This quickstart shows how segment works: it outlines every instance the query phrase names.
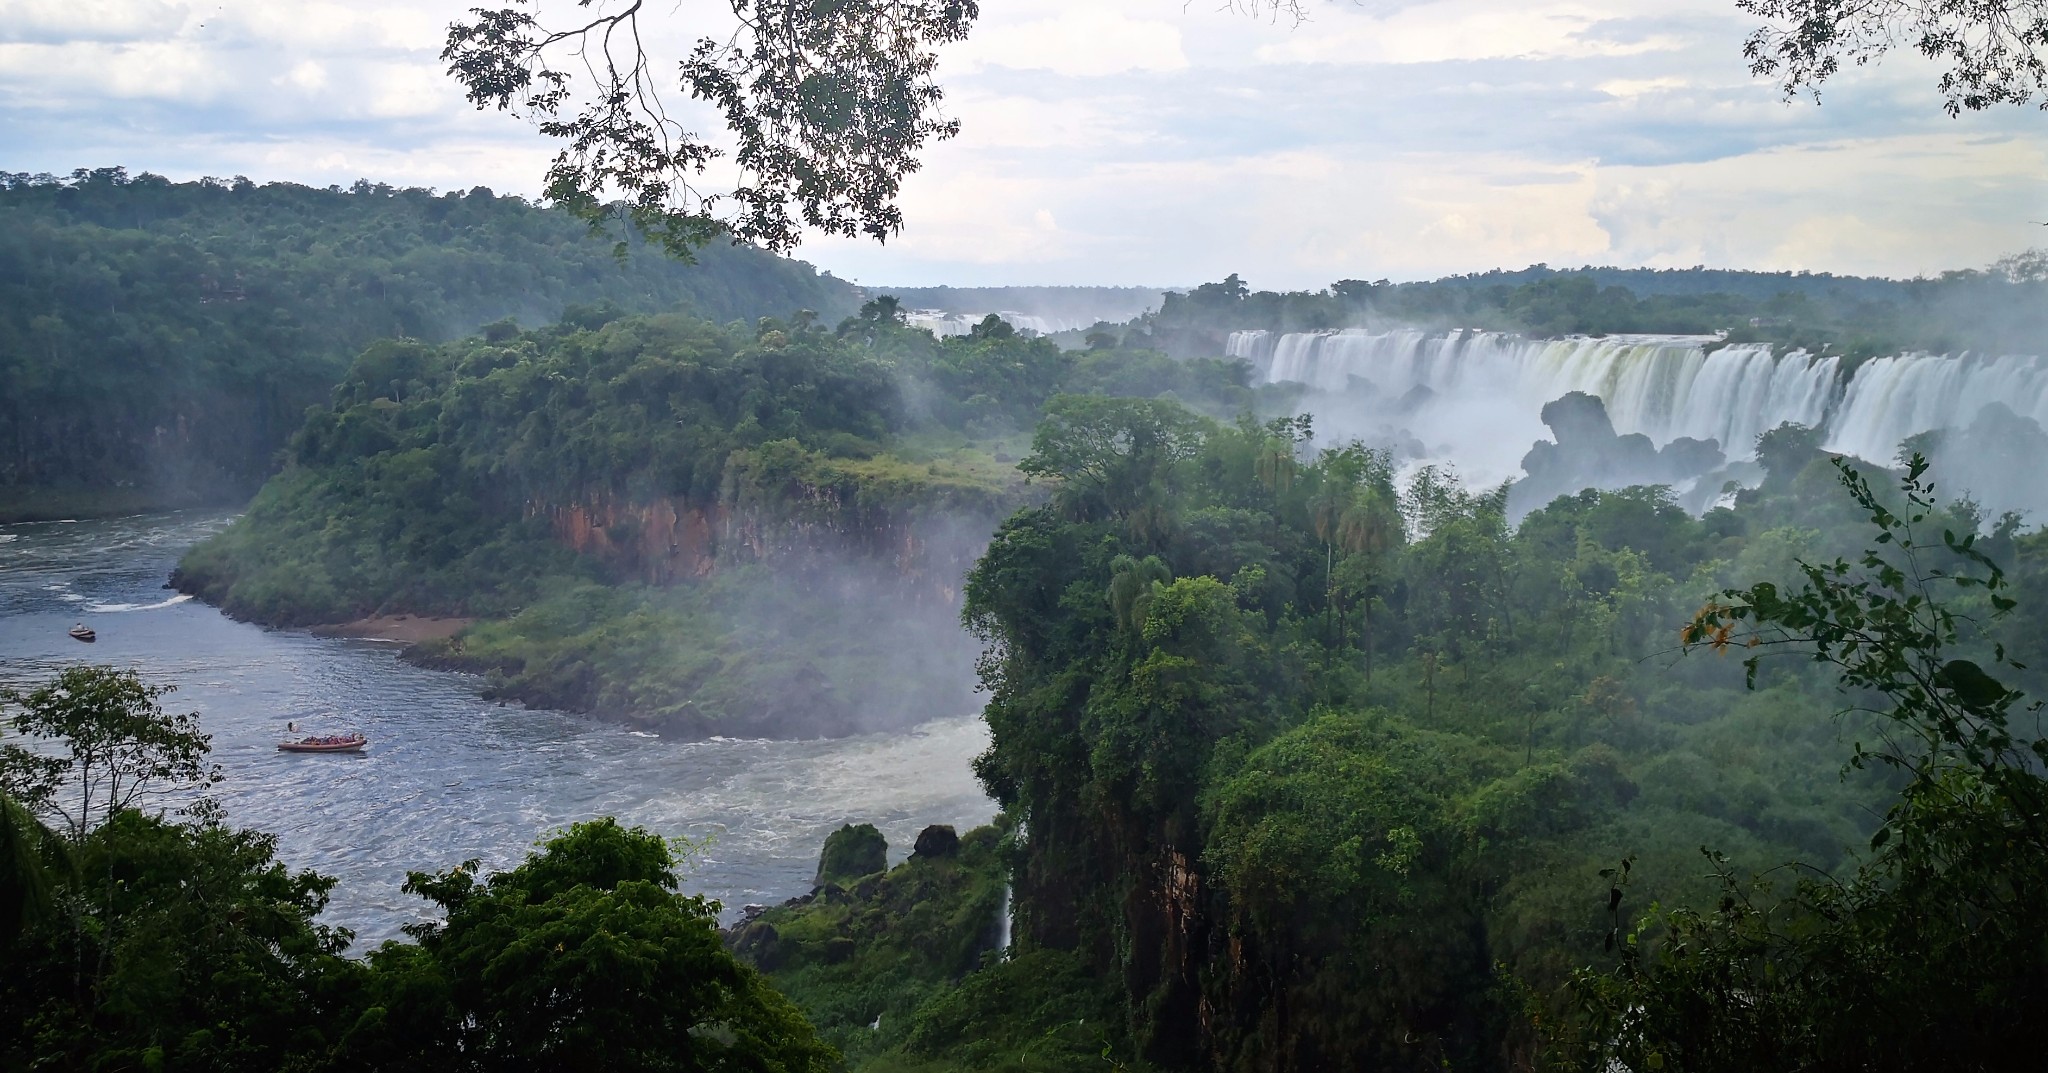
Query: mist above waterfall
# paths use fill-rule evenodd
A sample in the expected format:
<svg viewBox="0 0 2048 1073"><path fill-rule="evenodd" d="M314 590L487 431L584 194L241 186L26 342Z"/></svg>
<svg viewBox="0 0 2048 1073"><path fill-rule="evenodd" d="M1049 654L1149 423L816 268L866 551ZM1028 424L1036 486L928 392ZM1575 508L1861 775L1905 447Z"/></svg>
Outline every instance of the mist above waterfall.
<svg viewBox="0 0 2048 1073"><path fill-rule="evenodd" d="M1159 307L1163 292L1154 288L1129 287L1029 286L963 288L943 287L877 288L877 293L894 294L909 312L907 322L941 337L964 336L989 313L997 315L1020 332L1043 335L1085 331L1099 324L1119 324L1136 319Z"/></svg>
<svg viewBox="0 0 2048 1073"><path fill-rule="evenodd" d="M1325 440L1357 439L1391 448L1403 460L1453 462L1469 481L1483 486L1522 478L1532 445L1555 439L1543 420L1544 405L1576 391L1600 399L1617 437L1641 436L1655 449L1692 441L1690 475L1669 459L1585 472L1586 487L1617 487L1630 483L1671 483L1702 507L1723 480L1744 478L1759 434L1788 423L1821 429L1824 449L1880 463L1893 463L1905 441L1922 433L1945 433L1924 442L1950 494L1968 493L1994 517L2007 509L2037 515L2048 510L2048 489L2013 445L2048 442L2048 366L2040 357L1910 353L1856 362L1756 343L1730 344L1715 336L1614 336L1539 339L1503 332L1348 329L1313 333L1234 332L1227 339L1228 354L1252 362L1262 381L1302 383L1312 389L1303 402ZM1736 467L1722 470L1711 462L1710 445Z"/></svg>

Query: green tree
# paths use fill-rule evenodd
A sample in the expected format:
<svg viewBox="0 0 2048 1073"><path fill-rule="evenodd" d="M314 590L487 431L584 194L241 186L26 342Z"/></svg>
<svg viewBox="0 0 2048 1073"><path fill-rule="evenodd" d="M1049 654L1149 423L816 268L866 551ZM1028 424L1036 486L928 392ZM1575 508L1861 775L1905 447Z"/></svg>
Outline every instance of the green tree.
<svg viewBox="0 0 2048 1073"><path fill-rule="evenodd" d="M1199 444L1203 423L1173 401L1058 395L1047 402L1043 420L1033 438L1032 453L1019 464L1019 470L1033 477L1057 481L1054 500L1071 516L1092 519L1107 517L1131 519L1165 506L1174 467L1192 456Z"/></svg>
<svg viewBox="0 0 2048 1073"><path fill-rule="evenodd" d="M2018 669L1996 644L1974 659L1971 616L1956 605L1968 600L1995 617L2014 609L2001 568L1976 547L1976 535L1944 531L1938 544L1921 535L1936 511L1924 459L1913 457L1901 482L1904 507L1896 512L1848 463L1836 463L1842 482L1876 528L1876 545L1857 562L1802 564L1799 588L1783 590L1770 581L1727 592L1702 610L1685 632L1690 645L1751 651L1746 663L1753 684L1764 655L1787 646L1833 671L1873 718L1874 744L1857 744L1850 764L1882 766L1903 777L1903 786L1871 841L1872 855L1846 878L1810 870L1781 894L1763 880L1743 881L1726 857L1713 858L1724 890L1715 908L1652 914L1624 936L1619 916L1629 869L1621 868L1609 896L1623 961L1615 974L1581 973L1573 985L1583 1013L1563 1048L1586 1067L1684 1070L1791 1069L1834 1070L2001 1069L2034 1045L2029 1013L2048 1000L2048 945L2038 924L2048 909L2048 786L2040 773L2048 743L2013 726L2023 698L1991 672Z"/></svg>
<svg viewBox="0 0 2048 1073"><path fill-rule="evenodd" d="M1171 570L1156 556L1147 556L1141 560L1128 555L1120 555L1111 560L1111 577L1107 595L1112 612L1121 628L1134 635L1142 636L1147 615L1153 601L1166 584L1172 581Z"/></svg>
<svg viewBox="0 0 2048 1073"><path fill-rule="evenodd" d="M311 872L293 873L275 861L275 838L226 826L218 805L201 799L186 806L182 822L141 810L171 794L193 794L219 777L205 762L209 745L190 717L165 714L155 701L170 690L105 667L77 667L31 693L8 693L14 725L39 745L34 751L10 744L3 756L7 790L0 793L0 947L6 948L8 972L0 975L0 1068L226 1070L301 1069L324 1054L336 1029L350 1021L353 968L339 956L350 933L315 923L334 881ZM60 832L49 831L10 794L26 794L43 813L63 820Z"/></svg>
<svg viewBox="0 0 2048 1073"><path fill-rule="evenodd" d="M0 748L0 789L33 810L60 820L74 842L118 813L212 785L222 778L219 767L206 764L210 738L198 730L198 713L170 714L157 701L176 687L144 683L136 673L103 666L77 666L64 670L52 681L26 693L11 689L0 691L0 704L17 709L10 720L17 732L46 747L35 751L13 743Z"/></svg>
<svg viewBox="0 0 2048 1073"><path fill-rule="evenodd" d="M6 950L26 928L47 918L53 909L51 857L61 852L59 841L29 810L0 790L0 950Z"/></svg>
<svg viewBox="0 0 2048 1073"><path fill-rule="evenodd" d="M475 860L439 874L412 873L405 888L432 901L445 919L408 928L419 945L390 943L371 955L373 1006L343 1053L345 1060L410 1069L652 1071L827 1071L838 1059L794 1008L722 945L714 902L678 894L674 853L661 838L606 819L578 824L546 842L519 867L480 880Z"/></svg>
<svg viewBox="0 0 2048 1073"><path fill-rule="evenodd" d="M1322 713L1259 748L1206 790L1202 803L1209 832L1203 860L1230 896L1226 928L1247 963L1228 986L1259 996L1269 1021L1260 1034L1225 1031L1224 1047L1250 1054L1275 1047L1273 1062L1286 1069L1405 1069L1471 1063L1465 1021L1485 1006L1487 960L1473 925L1488 880L1474 868L1477 842L1459 823L1457 799L1471 783L1475 751L1467 741L1414 728L1377 712L1364 715Z"/></svg>
<svg viewBox="0 0 2048 1073"><path fill-rule="evenodd" d="M293 872L276 861L274 837L226 827L217 811L202 810L190 821L172 822L131 810L118 812L67 849L74 868L52 870L53 911L27 929L9 954L9 971L0 983L0 1065L9 1068L219 1070L301 1069L322 1055L352 1018L355 968L338 955L351 938L346 931L316 924L335 880L309 872Z"/></svg>

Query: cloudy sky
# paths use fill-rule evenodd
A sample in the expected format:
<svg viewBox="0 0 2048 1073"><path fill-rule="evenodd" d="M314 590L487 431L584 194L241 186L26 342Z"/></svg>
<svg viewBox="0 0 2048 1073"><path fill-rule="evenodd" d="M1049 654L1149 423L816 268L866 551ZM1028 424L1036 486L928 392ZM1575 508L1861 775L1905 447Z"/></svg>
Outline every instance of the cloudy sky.
<svg viewBox="0 0 2048 1073"><path fill-rule="evenodd" d="M1739 51L1748 25L1725 0L1313 0L1308 24L1254 20L1217 10L1222 0L986 0L974 39L946 54L942 72L963 136L932 150L903 197L909 225L894 242L813 241L799 256L865 284L1191 284L1237 271L1259 287L1317 287L1339 278L1416 278L1532 263L1742 267L1908 275L1976 265L2044 240L2048 215L2048 114L2016 108L1952 121L1941 112L1931 69L1904 56L1838 81L1819 105L1787 102L1748 74ZM532 193L550 150L519 120L471 111L436 62L445 24L475 0L0 0L0 170L59 172L114 163L184 179L210 174L326 185L366 177L395 184ZM655 4L668 56L724 7L718 0Z"/></svg>

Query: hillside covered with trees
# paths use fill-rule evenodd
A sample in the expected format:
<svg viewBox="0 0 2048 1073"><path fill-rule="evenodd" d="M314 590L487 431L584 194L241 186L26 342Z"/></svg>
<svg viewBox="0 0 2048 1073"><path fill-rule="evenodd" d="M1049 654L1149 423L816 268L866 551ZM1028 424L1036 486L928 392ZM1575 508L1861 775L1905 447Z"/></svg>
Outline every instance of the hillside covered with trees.
<svg viewBox="0 0 2048 1073"><path fill-rule="evenodd" d="M1861 1068L1992 1067L2013 1036L1996 1015L2040 995L2038 938L2018 938L2038 901L2028 878L2043 866L2038 730L2014 687L2039 688L2044 538L2004 524L1984 538L1968 505L1946 506L1918 469L1904 476L1834 462L1786 429L1762 452L1770 477L1731 506L1692 518L1655 487L1562 496L1510 528L1499 493L1469 490L1430 468L1397 483L1384 455L1357 446L1305 451L1300 421L1215 425L1164 402L1054 398L1026 465L1059 478L1051 500L1008 519L969 581L967 615L992 654L983 671L992 744L976 771L1027 836L1014 861L1018 949L1095 980L1117 1009L1126 1053L1170 1069L1602 1068L1610 1054L1643 1068ZM1954 996L1926 948L1982 969L1972 996ZM1856 995L1848 1010L1827 1009L1831 987Z"/></svg>
<svg viewBox="0 0 2048 1073"><path fill-rule="evenodd" d="M975 765L1003 814L973 833L929 828L895 868L875 828L852 824L826 842L813 891L716 933L715 908L684 893L683 861L663 839L604 821L571 827L505 873L430 861L406 886L441 912L356 961L318 916L333 880L280 866L268 836L227 826L213 809L153 816L165 782L205 789L206 740L134 676L86 667L1 699L15 731L42 744L0 752L0 951L21 969L0 985L1 1055L63 1055L69 1067L390 1069L599 1060L662 1069L1056 1070L1689 1068L1998 1069L2025 1043L2041 987L2042 743L2023 689L2039 690L2048 565L2042 537L2003 526L1979 539L1967 505L1945 505L1917 461L1903 475L1836 462L1782 434L1766 485L1697 520L1655 488L1564 496L1509 529L1498 500L1429 471L1397 483L1378 454L1355 446L1303 453L1299 421L1217 423L1163 399L1054 395L1022 468L1054 482L1049 497L1010 516L970 575L966 614L983 642L991 746ZM59 786L104 787L83 809Z"/></svg>
<svg viewBox="0 0 2048 1073"><path fill-rule="evenodd" d="M1763 483L1696 518L1660 486L1561 494L1511 524L1504 488L1473 490L1434 466L1400 476L1383 450L1317 441L1313 420L1246 386L1246 366L1114 347L1068 352L988 320L970 337L933 340L881 299L831 329L806 317L724 327L685 318L588 318L440 344L380 343L365 351L244 519L185 559L179 585L263 621L310 622L396 609L483 619L413 656L489 673L505 694L631 718L680 733L807 733L899 724L965 698L968 684L933 672L973 657L940 641L959 607L944 590L961 567L992 743L975 768L1003 815L960 859L849 873L729 937L859 1069L1082 1068L1107 1056L1134 1069L1600 1067L1612 1055L1842 1053L1892 1069L1890 1050L1855 1043L1876 1024L1901 1025L1897 1055L1947 1054L1976 1069L2002 1035L1960 1019L2033 1002L2030 885L1956 908L1955 891L2043 864L2024 691L2040 691L2048 551L2041 534L1941 495L1924 474L1829 458L1813 430L1786 425L1756 444ZM1957 1005L1913 958L1922 942L1984 967L1983 995ZM1863 987L1843 959L1886 966L1854 1017L1803 1016L1829 987ZM994 867L1007 874L1014 933L1005 957L987 953ZM1771 1022L1747 1018L1730 996L1769 995Z"/></svg>
<svg viewBox="0 0 2048 1073"><path fill-rule="evenodd" d="M0 424L0 516L243 500L271 473L275 451L330 392L361 348L380 337L443 342L505 318L550 324L572 306L609 306L632 312L687 312L721 322L809 309L834 322L858 305L855 288L798 262L717 241L703 247L691 265L638 245L622 251L573 216L479 189L443 193L360 182L348 189L212 180L184 183L104 167L67 176L0 174Z"/></svg>
<svg viewBox="0 0 2048 1073"><path fill-rule="evenodd" d="M691 318L582 314L531 332L500 324L453 344L385 340L363 351L324 407L291 438L284 466L231 528L186 555L174 583L240 616L275 625L341 623L373 614L407 613L481 619L461 636L414 651L416 659L491 673L504 696L640 722L675 733L800 735L893 726L972 708L972 644L958 629L958 584L1002 516L1034 497L1017 466L1044 401L1061 390L1150 397L1169 393L1223 414L1253 405L1243 363L1174 361L1152 351L1065 352L990 318L970 336L941 341L901 324L895 304L879 299L833 328L808 315L725 326Z"/></svg>

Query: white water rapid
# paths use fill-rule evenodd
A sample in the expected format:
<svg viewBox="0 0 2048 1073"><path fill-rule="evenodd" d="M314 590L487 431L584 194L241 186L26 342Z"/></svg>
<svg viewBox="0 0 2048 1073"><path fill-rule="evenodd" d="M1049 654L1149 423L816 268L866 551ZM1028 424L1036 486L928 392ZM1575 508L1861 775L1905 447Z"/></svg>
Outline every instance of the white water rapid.
<svg viewBox="0 0 2048 1073"><path fill-rule="evenodd" d="M905 320L910 326L923 328L942 338L967 335L988 314L950 312L935 310L918 310L905 314ZM1021 332L1043 335L1092 327L1100 318L1051 317L1008 311L999 311L995 314Z"/></svg>
<svg viewBox="0 0 2048 1073"><path fill-rule="evenodd" d="M1520 458L1535 440L1551 438L1538 417L1543 404L1574 390L1601 397L1618 433L1642 433L1660 446L1680 437L1716 441L1731 460L1752 457L1757 436L1788 421L1826 429L1826 449L1889 464L1905 437L1935 429L1967 427L1990 403L2002 403L2020 416L2048 425L2048 361L2030 356L1908 354L1865 361L1845 377L1840 359L1795 351L1777 356L1763 345L1714 346L1715 338L1628 336L1543 340L1483 331L1348 330L1314 333L1235 332L1228 338L1228 354L1251 361L1264 381L1304 383L1320 395L1307 403L1324 432L1342 437L1409 432L1421 456L1454 460L1468 477L1485 483L1517 476Z"/></svg>

